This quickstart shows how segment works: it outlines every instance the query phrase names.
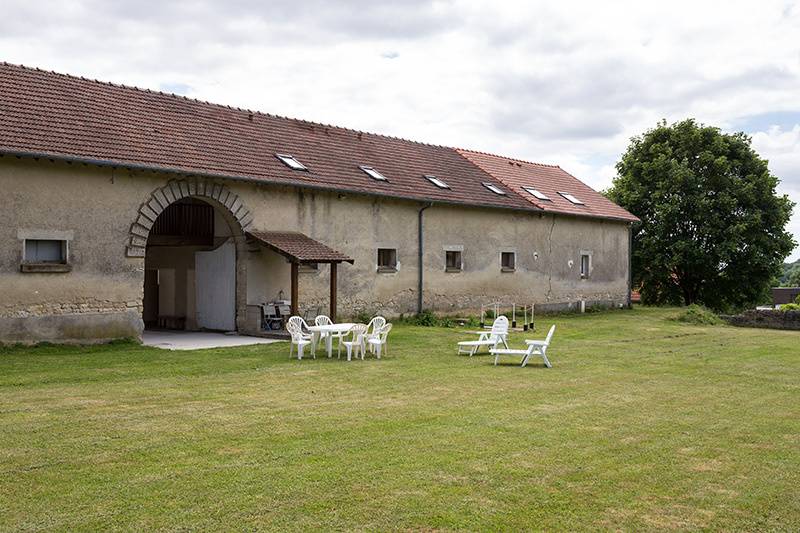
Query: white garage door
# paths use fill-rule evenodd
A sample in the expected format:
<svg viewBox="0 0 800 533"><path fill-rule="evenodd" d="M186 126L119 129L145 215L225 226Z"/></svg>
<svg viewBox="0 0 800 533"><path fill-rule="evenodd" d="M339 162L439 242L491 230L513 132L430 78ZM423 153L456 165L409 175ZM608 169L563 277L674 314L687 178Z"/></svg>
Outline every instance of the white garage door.
<svg viewBox="0 0 800 533"><path fill-rule="evenodd" d="M214 250L206 252L196 252L195 256L196 282L196 307L197 323L200 328L227 331L235 331L235 301L236 255L234 243L229 240Z"/></svg>

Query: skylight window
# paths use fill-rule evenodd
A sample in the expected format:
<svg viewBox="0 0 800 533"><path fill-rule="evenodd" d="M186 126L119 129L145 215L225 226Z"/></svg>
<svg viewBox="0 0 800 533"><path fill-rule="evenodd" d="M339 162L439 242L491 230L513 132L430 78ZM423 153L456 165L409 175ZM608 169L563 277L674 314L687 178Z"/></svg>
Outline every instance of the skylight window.
<svg viewBox="0 0 800 533"><path fill-rule="evenodd" d="M276 154L277 158L290 168L294 170L299 170L306 171L309 169L301 163L294 157L290 155L280 154Z"/></svg>
<svg viewBox="0 0 800 533"><path fill-rule="evenodd" d="M584 205L584 202L583 202L571 194L569 193L563 192L559 192L559 194L572 203L578 205Z"/></svg>
<svg viewBox="0 0 800 533"><path fill-rule="evenodd" d="M536 198L542 200L548 200L549 202L550 198L547 195L537 189L533 187L525 186L521 187L530 194Z"/></svg>
<svg viewBox="0 0 800 533"><path fill-rule="evenodd" d="M427 179L436 186L443 189L450 189L449 185L435 176L431 175L425 175L424 177Z"/></svg>
<svg viewBox="0 0 800 533"><path fill-rule="evenodd" d="M387 181L389 180L373 167L369 166L363 166L358 167L371 177L376 180L383 181Z"/></svg>
<svg viewBox="0 0 800 533"><path fill-rule="evenodd" d="M491 183L485 182L483 184L484 188L485 187L496 194L500 195L504 195L507 193L501 189L497 186Z"/></svg>

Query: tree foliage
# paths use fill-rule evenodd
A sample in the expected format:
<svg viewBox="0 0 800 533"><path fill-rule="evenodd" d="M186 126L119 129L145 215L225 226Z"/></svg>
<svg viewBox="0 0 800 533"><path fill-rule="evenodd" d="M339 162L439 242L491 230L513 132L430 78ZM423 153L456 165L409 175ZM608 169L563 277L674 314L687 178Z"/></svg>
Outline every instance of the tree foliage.
<svg viewBox="0 0 800 533"><path fill-rule="evenodd" d="M781 286L788 287L800 287L800 259L794 263L784 264L783 271L783 275L779 281L780 281Z"/></svg>
<svg viewBox="0 0 800 533"><path fill-rule="evenodd" d="M633 227L633 277L635 285L641 285L642 302L652 304L689 304L700 303L717 310L735 309L758 303L768 295L770 282L781 274L782 262L795 246L792 236L784 230L794 205L787 197L776 195L777 178L770 173L767 162L751 148L751 139L743 133L725 134L717 128L702 125L688 119L668 126L664 120L654 128L633 139L617 165L618 175L608 193L609 197L642 220Z"/></svg>

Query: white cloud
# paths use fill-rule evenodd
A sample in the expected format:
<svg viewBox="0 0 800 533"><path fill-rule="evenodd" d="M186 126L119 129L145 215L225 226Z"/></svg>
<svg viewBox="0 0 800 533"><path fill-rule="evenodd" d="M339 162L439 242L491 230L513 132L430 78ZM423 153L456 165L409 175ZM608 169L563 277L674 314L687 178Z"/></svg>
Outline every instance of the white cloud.
<svg viewBox="0 0 800 533"><path fill-rule="evenodd" d="M756 3L738 0L723 4L683 0L657 4L630 0L616 2L444 0L399 2L299 0L158 2L151 0L104 2L98 0L54 1L5 0L0 26L0 48L3 60L150 88L171 87L196 98L448 145L462 146L561 165L597 189L607 188L614 174L613 165L632 137L664 118L670 121L691 117L733 131L751 124L755 148L771 161L771 168L782 180L781 189L800 203L800 170L796 123L783 123L777 131L750 119L781 112L800 118L797 90L800 74L800 10L791 2L772 0ZM791 226L800 241L800 213Z"/></svg>
<svg viewBox="0 0 800 533"><path fill-rule="evenodd" d="M782 180L778 189L781 193L786 194L797 203L800 204L800 124L796 124L790 130L785 130L778 126L774 126L765 131L757 132L752 135L754 148L764 157L769 160L771 171ZM789 225L789 231L793 233L796 240L800 241L800 205L796 205L795 214ZM800 253L797 249L791 258L795 259L800 258Z"/></svg>

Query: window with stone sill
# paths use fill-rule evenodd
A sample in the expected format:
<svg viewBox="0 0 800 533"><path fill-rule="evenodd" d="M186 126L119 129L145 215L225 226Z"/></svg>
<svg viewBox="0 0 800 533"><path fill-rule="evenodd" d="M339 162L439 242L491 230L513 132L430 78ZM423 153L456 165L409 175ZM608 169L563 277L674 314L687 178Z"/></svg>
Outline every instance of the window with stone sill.
<svg viewBox="0 0 800 533"><path fill-rule="evenodd" d="M451 251L449 250L445 252L446 256L446 272L462 272L462 251Z"/></svg>
<svg viewBox="0 0 800 533"><path fill-rule="evenodd" d="M588 279L590 275L591 267L591 254L581 254L580 267L580 275L582 279Z"/></svg>
<svg viewBox="0 0 800 533"><path fill-rule="evenodd" d="M397 271L397 250L392 248L379 248L377 251L377 271L380 273L389 273Z"/></svg>
<svg viewBox="0 0 800 533"><path fill-rule="evenodd" d="M515 271L515 252L501 252L501 271L506 272L511 272Z"/></svg>
<svg viewBox="0 0 800 533"><path fill-rule="evenodd" d="M23 246L23 260L21 266L21 272L42 273L49 273L68 272L72 269L68 261L68 241L64 240L50 239L25 239Z"/></svg>

